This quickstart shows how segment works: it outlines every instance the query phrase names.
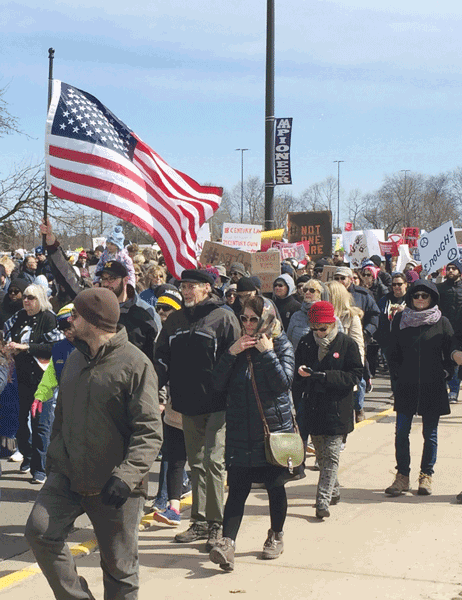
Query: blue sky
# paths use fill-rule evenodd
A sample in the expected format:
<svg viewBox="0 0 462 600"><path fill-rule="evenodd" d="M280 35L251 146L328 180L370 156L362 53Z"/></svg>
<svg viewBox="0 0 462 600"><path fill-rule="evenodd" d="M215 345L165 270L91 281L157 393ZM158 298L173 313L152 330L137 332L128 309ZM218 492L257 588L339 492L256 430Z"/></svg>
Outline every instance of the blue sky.
<svg viewBox="0 0 462 600"><path fill-rule="evenodd" d="M54 76L95 95L169 163L202 183L209 182L229 189L240 180L240 155L234 148L245 147L245 175L264 175L264 118L266 1L262 0L205 0L135 1L103 0L50 0L38 9L36 0L7 2L0 7L1 84L10 83L5 99L32 139L17 135L0 139L3 172L19 161L40 161L43 155L48 73L47 49L55 47ZM379 187L384 175L407 169L432 175L462 166L462 65L459 59L462 6L453 1L375 0L276 0L276 117L293 117L292 152L292 185L282 189L298 194L310 185L338 172L333 160L345 160L341 167L341 186L344 195L356 187L367 193Z"/></svg>

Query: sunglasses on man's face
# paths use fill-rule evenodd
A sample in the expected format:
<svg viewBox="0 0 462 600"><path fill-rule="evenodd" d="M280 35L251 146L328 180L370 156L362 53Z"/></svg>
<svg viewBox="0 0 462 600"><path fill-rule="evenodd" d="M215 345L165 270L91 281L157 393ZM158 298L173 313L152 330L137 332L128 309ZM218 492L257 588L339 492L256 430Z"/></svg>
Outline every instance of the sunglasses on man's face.
<svg viewBox="0 0 462 600"><path fill-rule="evenodd" d="M412 295L413 299L418 299L427 300L430 296L430 294L425 292L417 292Z"/></svg>
<svg viewBox="0 0 462 600"><path fill-rule="evenodd" d="M11 289L11 287L8 291L9 294L13 295L17 295L21 293L22 292L18 289Z"/></svg>
<svg viewBox="0 0 462 600"><path fill-rule="evenodd" d="M406 285L402 282L400 283L398 282L394 282L396 283L392 283L392 287L400 287Z"/></svg>
<svg viewBox="0 0 462 600"><path fill-rule="evenodd" d="M245 315L240 315L240 318L243 324L244 323L251 322L249 323L254 324L258 323L259 319L258 317L254 316L249 317Z"/></svg>
<svg viewBox="0 0 462 600"><path fill-rule="evenodd" d="M174 308L167 305L156 305L156 311L158 312L162 311L163 312L170 312L174 310Z"/></svg>
<svg viewBox="0 0 462 600"><path fill-rule="evenodd" d="M337 281L343 281L347 279L347 277L345 276L334 276L334 280Z"/></svg>
<svg viewBox="0 0 462 600"><path fill-rule="evenodd" d="M317 328L311 327L311 330L314 331L326 332L328 329L328 327L321 327Z"/></svg>

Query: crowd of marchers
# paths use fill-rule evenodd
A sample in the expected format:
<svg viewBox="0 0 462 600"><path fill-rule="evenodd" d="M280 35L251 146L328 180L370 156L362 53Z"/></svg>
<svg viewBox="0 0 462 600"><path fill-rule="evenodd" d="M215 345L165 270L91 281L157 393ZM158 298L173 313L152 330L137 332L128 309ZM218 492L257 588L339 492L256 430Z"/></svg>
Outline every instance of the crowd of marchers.
<svg viewBox="0 0 462 600"><path fill-rule="evenodd" d="M93 599L85 579L79 576L66 540L78 516L87 513L99 544L106 597L116 600L139 597L138 525L144 512L153 512L153 520L175 528L181 525L180 503L185 494L192 494L189 526L171 538L181 545L203 540L211 561L226 571L233 571L236 541L251 488L264 488L268 496L269 528L261 550L263 559L277 559L284 550L284 525L289 512L285 484L305 477L305 463L282 466L269 458L267 433L297 433L319 472L314 515L322 521L341 499L338 471L341 454L356 423L366 419L364 401L379 367L388 372L396 419L394 440L396 476L384 493L394 497L410 491L410 431L414 416L421 416L424 442L418 473L418 495L431 495L439 421L458 400L462 359L462 265L457 259L425 278L416 260L397 272L390 257L372 256L353 269L340 249L318 261L285 259L270 291L262 290L261 280L238 262L227 265L206 265L183 271L179 280L170 276L161 253L126 242L122 228L116 226L103 247L80 253L75 263L62 249L49 221L40 226L46 243L28 256L19 251L0 257L0 432L2 457L17 463L19 472L40 490L26 525L26 537L56 599ZM148 478L155 459L162 460L156 497L148 498Z"/></svg>

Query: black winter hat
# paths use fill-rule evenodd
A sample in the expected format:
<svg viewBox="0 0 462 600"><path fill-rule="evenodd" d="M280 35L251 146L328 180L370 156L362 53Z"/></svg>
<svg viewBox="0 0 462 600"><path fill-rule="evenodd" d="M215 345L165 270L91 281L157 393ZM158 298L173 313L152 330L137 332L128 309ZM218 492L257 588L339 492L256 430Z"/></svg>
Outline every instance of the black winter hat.
<svg viewBox="0 0 462 600"><path fill-rule="evenodd" d="M252 291L257 291L257 288L255 284L251 279L250 277L243 277L238 281L237 286L237 292Z"/></svg>
<svg viewBox="0 0 462 600"><path fill-rule="evenodd" d="M447 264L447 266L452 265L456 267L456 268L460 271L458 272L462 274L462 263L457 259L455 259Z"/></svg>
<svg viewBox="0 0 462 600"><path fill-rule="evenodd" d="M204 283L209 283L213 288L215 281L211 274L204 270L184 270L181 275L181 282Z"/></svg>
<svg viewBox="0 0 462 600"><path fill-rule="evenodd" d="M412 294L418 291L423 291L429 293L432 301L430 305L430 308L438 304L440 297L438 290L436 286L433 282L425 280L418 279L409 286L406 293L405 300L407 306L413 309L412 300Z"/></svg>

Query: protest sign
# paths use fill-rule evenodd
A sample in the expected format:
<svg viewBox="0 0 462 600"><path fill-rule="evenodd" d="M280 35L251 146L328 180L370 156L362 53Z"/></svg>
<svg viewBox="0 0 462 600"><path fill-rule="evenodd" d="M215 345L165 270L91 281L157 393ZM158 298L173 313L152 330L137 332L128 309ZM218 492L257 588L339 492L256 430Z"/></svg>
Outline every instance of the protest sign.
<svg viewBox="0 0 462 600"><path fill-rule="evenodd" d="M202 265L212 264L211 265L223 264L228 271L232 262L241 262L247 271L251 271L251 260L252 254L235 248L225 246L219 243L209 241L205 241L203 249L200 257L200 261Z"/></svg>
<svg viewBox="0 0 462 600"><path fill-rule="evenodd" d="M346 253L345 262L350 262L351 266L355 268L360 267L363 260L373 255L378 255L382 256L379 241L384 241L384 230L355 230L357 231L343 232L343 246Z"/></svg>
<svg viewBox="0 0 462 600"><path fill-rule="evenodd" d="M410 249L416 248L419 236L419 228L413 227L407 227L402 229L402 233L403 243L407 244Z"/></svg>
<svg viewBox="0 0 462 600"><path fill-rule="evenodd" d="M384 258L385 254L389 254L394 257L399 256L399 246L403 243L403 239L401 235L397 234L390 234L388 240L384 242L379 241L380 253Z"/></svg>
<svg viewBox="0 0 462 600"><path fill-rule="evenodd" d="M262 285L261 292L271 292L273 288L273 281L281 274L280 265L280 257L278 252L258 252L251 255L251 267L252 275L258 276Z"/></svg>
<svg viewBox="0 0 462 600"><path fill-rule="evenodd" d="M272 241L271 248L278 248L280 253L281 261L288 258L294 258L299 261L305 260L305 255L306 253L304 244L302 242L294 243L285 243L277 241Z"/></svg>
<svg viewBox="0 0 462 600"><path fill-rule="evenodd" d="M197 235L196 246L196 257L199 258L202 252L203 247L206 240L210 241L211 236L210 235L210 228L209 223L204 223L199 230Z"/></svg>
<svg viewBox="0 0 462 600"><path fill-rule="evenodd" d="M271 242L274 240L282 240L282 238L284 233L284 229L276 229L278 230L261 231L261 251L267 251L271 246Z"/></svg>
<svg viewBox="0 0 462 600"><path fill-rule="evenodd" d="M399 253L397 262L395 270L398 272L403 272L406 264L410 262L413 258L410 252L407 244L401 244L398 248Z"/></svg>
<svg viewBox="0 0 462 600"><path fill-rule="evenodd" d="M418 246L424 273L431 273L453 260L458 259L459 255L456 237L452 221L448 222L428 233L422 234L418 241Z"/></svg>
<svg viewBox="0 0 462 600"><path fill-rule="evenodd" d="M331 211L317 211L313 212L288 212L288 241L292 243L302 241L309 242L309 253L311 260L317 260L325 256L331 256L332 250L332 215Z"/></svg>
<svg viewBox="0 0 462 600"><path fill-rule="evenodd" d="M326 282L333 281L334 279L334 275L337 269L337 266L333 265L325 265L321 274L321 280L322 282Z"/></svg>
<svg viewBox="0 0 462 600"><path fill-rule="evenodd" d="M222 243L223 245L244 250L247 252L255 252L260 250L262 226L260 225L247 224L223 223Z"/></svg>
<svg viewBox="0 0 462 600"><path fill-rule="evenodd" d="M105 247L106 245L106 237L96 237L92 239L93 250L96 249L97 246L101 246Z"/></svg>

